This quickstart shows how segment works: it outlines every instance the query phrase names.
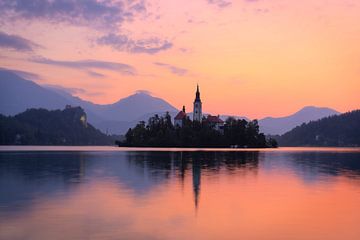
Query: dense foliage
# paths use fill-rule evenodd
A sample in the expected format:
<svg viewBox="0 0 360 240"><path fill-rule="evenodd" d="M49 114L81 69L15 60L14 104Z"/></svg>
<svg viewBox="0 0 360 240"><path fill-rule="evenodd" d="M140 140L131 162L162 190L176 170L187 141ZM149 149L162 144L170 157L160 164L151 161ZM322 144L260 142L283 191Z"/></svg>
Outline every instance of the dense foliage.
<svg viewBox="0 0 360 240"><path fill-rule="evenodd" d="M233 118L228 118L225 123L223 131L218 131L211 125L204 121L200 122L192 121L188 118L184 119L182 127L174 126L172 123L170 115L168 113L164 116L160 116L156 115L150 118L147 124L143 121L139 122L134 128L130 128L126 134L126 141L117 143L122 146L173 147L228 147L232 146L243 147L276 147L277 145L276 141L272 139L267 142L265 135L259 132L259 127L256 120L248 122L247 121Z"/></svg>
<svg viewBox="0 0 360 240"><path fill-rule="evenodd" d="M75 107L62 110L57 110L51 111L44 109L30 109L12 117L7 117L0 114L0 144L3 145L110 145L114 142L113 138L104 134L89 124L88 124L80 119L86 117L86 115L83 109L79 107Z"/></svg>
<svg viewBox="0 0 360 240"><path fill-rule="evenodd" d="M339 115L328 117L315 121L310 122L297 127L278 138L279 144L283 146L360 146L360 110L354 111Z"/></svg>

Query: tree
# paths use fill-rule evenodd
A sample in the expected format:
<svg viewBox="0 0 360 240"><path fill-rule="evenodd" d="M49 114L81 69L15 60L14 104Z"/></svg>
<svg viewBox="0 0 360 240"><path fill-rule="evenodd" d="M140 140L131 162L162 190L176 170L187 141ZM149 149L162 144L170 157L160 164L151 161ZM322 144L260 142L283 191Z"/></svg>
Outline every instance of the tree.
<svg viewBox="0 0 360 240"><path fill-rule="evenodd" d="M192 121L187 117L183 120L183 126L175 128L172 124L170 114L167 113L163 116L155 115L149 119L146 125L143 121L136 125L134 129L129 129L126 135L126 139L124 143L118 145L135 146L164 147L228 147L232 145L236 145L240 147L269 147L276 146L274 139L269 144L267 141L264 134L260 133L258 123L256 120L249 122L243 119L228 118L225 122L224 132L221 132L215 129L213 124L208 123L205 118L202 122Z"/></svg>

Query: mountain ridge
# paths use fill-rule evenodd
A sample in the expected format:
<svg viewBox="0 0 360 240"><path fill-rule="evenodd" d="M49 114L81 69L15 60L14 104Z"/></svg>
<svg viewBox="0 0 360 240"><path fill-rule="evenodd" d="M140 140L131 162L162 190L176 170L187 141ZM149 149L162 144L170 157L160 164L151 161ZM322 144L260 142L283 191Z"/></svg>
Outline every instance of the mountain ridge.
<svg viewBox="0 0 360 240"><path fill-rule="evenodd" d="M260 130L266 134L275 135L281 135L299 125L315 120L321 119L321 118L339 114L339 112L333 109L326 107L305 106L298 111L290 115L282 117L266 117L259 120Z"/></svg>
<svg viewBox="0 0 360 240"><path fill-rule="evenodd" d="M147 119L155 114L163 114L168 111L173 117L179 110L169 103L161 98L152 96L148 92L140 91L123 98L111 104L98 104L87 101L73 95L60 86L46 85L40 85L30 80L27 80L8 70L0 70L0 113L6 115L14 115L24 111L29 108L45 108L50 110L59 109L63 109L66 105L81 106L86 112L88 117L88 121L97 128L104 132L116 134L124 134L129 128L134 126L140 121L147 121ZM259 120L260 130L266 134L274 135L278 134L280 135L303 123L340 113L330 108L320 108L312 106L308 106L303 108L291 115L277 118L273 117L267 117ZM244 116L233 116L237 118L249 119ZM219 115L224 119L229 115Z"/></svg>

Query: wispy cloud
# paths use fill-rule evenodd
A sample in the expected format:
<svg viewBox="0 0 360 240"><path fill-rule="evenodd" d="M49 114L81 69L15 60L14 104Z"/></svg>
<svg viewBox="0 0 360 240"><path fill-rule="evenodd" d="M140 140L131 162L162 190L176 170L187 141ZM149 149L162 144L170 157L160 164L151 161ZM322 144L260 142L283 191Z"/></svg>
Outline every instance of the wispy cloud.
<svg viewBox="0 0 360 240"><path fill-rule="evenodd" d="M233 3L231 1L221 0L207 0L208 3L216 6L220 8L224 8L229 6Z"/></svg>
<svg viewBox="0 0 360 240"><path fill-rule="evenodd" d="M189 71L186 69L177 67L170 64L163 63L159 62L154 62L155 65L166 68L167 69L174 74L179 76L183 76Z"/></svg>
<svg viewBox="0 0 360 240"><path fill-rule="evenodd" d="M42 78L41 76L35 73L21 70L13 69L6 68L0 67L0 71L8 71L12 72L21 77L28 80L41 80Z"/></svg>
<svg viewBox="0 0 360 240"><path fill-rule="evenodd" d="M0 48L12 49L13 50L27 52L31 52L35 49L34 48L42 47L41 46L29 40L17 35L13 35L5 33L0 31Z"/></svg>
<svg viewBox="0 0 360 240"><path fill-rule="evenodd" d="M105 75L94 71L90 71L90 69L87 73L89 74L87 75L97 78L104 78L105 76Z"/></svg>
<svg viewBox="0 0 360 240"><path fill-rule="evenodd" d="M133 53L141 53L154 54L171 48L173 45L172 43L166 40L162 40L156 37L145 39L135 40L131 39L125 35L119 34L115 34L111 33L100 38L97 40L97 44L110 46L119 51L125 51Z"/></svg>
<svg viewBox="0 0 360 240"><path fill-rule="evenodd" d="M113 71L118 72L124 75L136 75L137 73L136 69L128 64L113 62L94 60L86 60L70 61L66 61L54 60L46 58L41 57L37 57L35 58L31 58L30 61L41 64L44 64L57 66L70 68L86 70L88 72L92 70L90 69L100 69L109 70Z"/></svg>

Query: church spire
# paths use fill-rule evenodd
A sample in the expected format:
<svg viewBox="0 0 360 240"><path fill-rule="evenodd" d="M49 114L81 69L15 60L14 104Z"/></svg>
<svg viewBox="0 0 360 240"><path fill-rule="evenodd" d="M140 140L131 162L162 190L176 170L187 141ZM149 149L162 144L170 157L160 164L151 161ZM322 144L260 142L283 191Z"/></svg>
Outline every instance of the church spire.
<svg viewBox="0 0 360 240"><path fill-rule="evenodd" d="M202 103L200 97L199 85L197 84L196 96L194 102L193 119L193 121L196 121L201 122L202 118Z"/></svg>
<svg viewBox="0 0 360 240"><path fill-rule="evenodd" d="M195 101L200 102L201 102L200 97L199 85L197 83L197 88Z"/></svg>

